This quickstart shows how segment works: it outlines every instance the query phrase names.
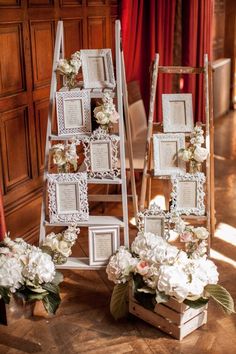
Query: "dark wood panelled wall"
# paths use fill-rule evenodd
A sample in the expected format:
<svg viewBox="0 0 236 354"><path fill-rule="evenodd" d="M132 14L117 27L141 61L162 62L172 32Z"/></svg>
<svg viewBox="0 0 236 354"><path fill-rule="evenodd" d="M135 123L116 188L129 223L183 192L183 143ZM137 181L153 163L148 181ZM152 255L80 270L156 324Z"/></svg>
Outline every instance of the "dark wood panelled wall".
<svg viewBox="0 0 236 354"><path fill-rule="evenodd" d="M31 241L37 241L38 236L42 185L42 175L44 155L45 134L48 110L48 102L56 26L59 19L64 20L65 40L65 53L67 57L73 52L82 48L114 48L114 24L118 13L117 0L0 0L0 144L1 148L0 175L0 180L4 194L4 202L7 226L13 237L19 236Z"/></svg>

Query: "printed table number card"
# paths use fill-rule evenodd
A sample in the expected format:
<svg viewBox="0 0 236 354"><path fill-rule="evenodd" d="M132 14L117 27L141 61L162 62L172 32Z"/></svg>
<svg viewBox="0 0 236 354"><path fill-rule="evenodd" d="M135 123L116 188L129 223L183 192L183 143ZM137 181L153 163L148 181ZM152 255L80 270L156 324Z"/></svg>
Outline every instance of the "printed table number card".
<svg viewBox="0 0 236 354"><path fill-rule="evenodd" d="M164 134L160 133L153 135L154 157L154 175L157 176L164 175L168 176L173 175L180 173L184 174L186 171L186 165L184 161L179 158L178 154L179 150L185 148L185 134Z"/></svg>
<svg viewBox="0 0 236 354"><path fill-rule="evenodd" d="M110 257L119 247L120 243L120 233L119 226L115 225L113 226L89 227L89 264L92 265L103 266L107 264Z"/></svg>
<svg viewBox="0 0 236 354"><path fill-rule="evenodd" d="M88 57L88 69L89 81L93 82L94 81L99 81L103 82L106 81L104 58L105 57L100 57L90 56L92 57Z"/></svg>
<svg viewBox="0 0 236 354"><path fill-rule="evenodd" d="M83 126L83 120L82 103L81 99L78 99L75 98L71 99L65 99L64 102L64 109L65 127L66 129L73 128L78 128L82 126Z"/></svg>
<svg viewBox="0 0 236 354"><path fill-rule="evenodd" d="M201 215L199 216L205 215L205 204L204 197L205 199L204 184L206 179L204 173L198 172L194 174L187 173L183 175L172 176L171 180L172 184L172 191L171 195L172 197L171 208L171 212L178 212L182 214L191 215L189 214L197 215Z"/></svg>
<svg viewBox="0 0 236 354"><path fill-rule="evenodd" d="M111 169L111 144L110 142L102 141L98 141L96 142L92 142L90 143L91 155L91 171L94 172L101 172L110 171Z"/></svg>
<svg viewBox="0 0 236 354"><path fill-rule="evenodd" d="M79 208L79 200L78 195L79 197L78 187L76 184L72 183L60 183L57 185L58 205L58 212L59 214L76 212Z"/></svg>
<svg viewBox="0 0 236 354"><path fill-rule="evenodd" d="M159 236L164 237L164 217L152 216L145 216L144 219L144 232L149 232L155 234Z"/></svg>

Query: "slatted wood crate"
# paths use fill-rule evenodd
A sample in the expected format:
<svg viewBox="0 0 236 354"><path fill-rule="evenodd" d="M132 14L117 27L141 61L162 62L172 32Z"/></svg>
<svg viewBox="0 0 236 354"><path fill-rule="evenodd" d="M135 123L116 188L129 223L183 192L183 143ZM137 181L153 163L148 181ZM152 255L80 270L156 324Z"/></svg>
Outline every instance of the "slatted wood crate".
<svg viewBox="0 0 236 354"><path fill-rule="evenodd" d="M178 303L175 299L171 298L168 302L156 305L153 311L149 310L145 308L135 299L133 295L132 286L130 286L129 297L129 312L139 318L159 329L177 339L181 340L189 334L207 322L207 305L203 306L198 309L194 309L182 303Z"/></svg>

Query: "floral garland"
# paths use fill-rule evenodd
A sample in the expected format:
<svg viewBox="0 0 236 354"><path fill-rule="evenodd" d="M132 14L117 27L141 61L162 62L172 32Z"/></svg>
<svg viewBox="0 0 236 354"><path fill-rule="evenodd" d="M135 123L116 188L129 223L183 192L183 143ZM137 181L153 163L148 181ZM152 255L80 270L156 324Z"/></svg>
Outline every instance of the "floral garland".
<svg viewBox="0 0 236 354"><path fill-rule="evenodd" d="M102 97L103 104L102 104L94 109L94 114L96 121L103 129L107 129L111 127L115 123L117 123L119 116L118 112L117 112L111 96L110 93L106 92L108 93L104 93L103 98Z"/></svg>
<svg viewBox="0 0 236 354"><path fill-rule="evenodd" d="M197 124L194 128L193 132L191 133L190 140L190 144L187 148L183 149L180 149L178 154L181 159L186 162L190 162L190 172L194 173L200 170L201 164L201 163L207 159L208 154L208 150L200 146L204 143L204 132L201 125Z"/></svg>
<svg viewBox="0 0 236 354"><path fill-rule="evenodd" d="M80 233L80 229L75 226L76 225L72 225L70 226L69 226L67 230L66 230L61 233L56 234L53 232L47 235L41 247L44 251L49 253L51 256L55 264L62 264L66 263L68 257L72 254L72 250L71 249L72 247L75 243L77 239L77 235Z"/></svg>
<svg viewBox="0 0 236 354"><path fill-rule="evenodd" d="M80 69L81 65L80 51L76 51L76 52L72 54L70 59L60 59L58 62L57 66L56 71L65 78L65 82L64 83L69 89L69 90L77 86L76 77L77 76Z"/></svg>
<svg viewBox="0 0 236 354"><path fill-rule="evenodd" d="M61 144L61 143L53 145L50 151L52 154L53 163L57 166L58 173L69 173L70 171L70 166L72 165L74 172L77 170L77 161L79 157L77 154L76 147L76 143L73 139L71 143L63 144Z"/></svg>
<svg viewBox="0 0 236 354"><path fill-rule="evenodd" d="M16 296L26 301L33 302L37 300L42 300L44 306L47 312L51 313L55 313L61 301L59 293L59 284L63 279L62 274L56 271L55 266L50 256L37 246L30 245L20 238L16 238L13 242L7 235L4 240L0 243L0 297L5 303L9 303L12 295Z"/></svg>
<svg viewBox="0 0 236 354"><path fill-rule="evenodd" d="M185 226L182 220L179 217L176 221L175 230L179 230L182 241L187 242L187 252L181 250L174 246L169 244L166 240L159 236L152 233L138 232L137 236L131 246L131 251L121 246L115 255L110 258L106 271L108 275L108 279L112 281L116 284L113 291L110 308L113 316L117 319L124 315L126 303L124 295L128 288L128 282L132 281L135 298L145 307L154 309L156 303L165 302L171 297L175 298L179 303L183 302L192 307L200 307L207 303L210 297L214 298L223 308L228 313L234 312L234 305L233 300L229 293L221 286L217 284L219 276L216 266L211 260L207 259L206 252L205 241L209 234L205 228L196 228Z"/></svg>

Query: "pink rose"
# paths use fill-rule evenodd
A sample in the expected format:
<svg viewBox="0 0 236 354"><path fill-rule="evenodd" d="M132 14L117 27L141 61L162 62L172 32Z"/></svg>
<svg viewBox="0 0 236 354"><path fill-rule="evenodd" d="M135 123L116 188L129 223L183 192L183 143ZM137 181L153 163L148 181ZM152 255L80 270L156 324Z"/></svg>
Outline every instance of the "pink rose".
<svg viewBox="0 0 236 354"><path fill-rule="evenodd" d="M141 261L136 265L136 269L137 273L139 273L141 275L146 275L148 273L149 267L149 263L145 261Z"/></svg>
<svg viewBox="0 0 236 354"><path fill-rule="evenodd" d="M184 231L184 232L180 234L180 241L183 242L191 242L193 240L192 236L193 236L191 232L189 231Z"/></svg>

